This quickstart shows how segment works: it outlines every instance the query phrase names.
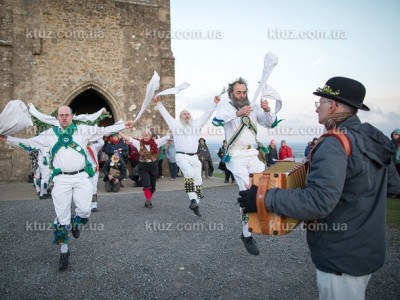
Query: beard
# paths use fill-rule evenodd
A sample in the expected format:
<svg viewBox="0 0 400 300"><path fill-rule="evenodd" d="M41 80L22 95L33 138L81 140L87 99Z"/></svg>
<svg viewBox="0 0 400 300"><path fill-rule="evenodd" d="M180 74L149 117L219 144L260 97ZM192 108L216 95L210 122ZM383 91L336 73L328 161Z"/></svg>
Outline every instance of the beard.
<svg viewBox="0 0 400 300"><path fill-rule="evenodd" d="M181 124L185 127L190 127L192 124L192 120L191 118L187 120L186 120L182 118L180 118L180 120Z"/></svg>
<svg viewBox="0 0 400 300"><path fill-rule="evenodd" d="M243 100L236 98L232 95L232 97L229 97L233 106L238 110L244 107L245 106L250 105L250 103L248 98L247 95L245 100Z"/></svg>

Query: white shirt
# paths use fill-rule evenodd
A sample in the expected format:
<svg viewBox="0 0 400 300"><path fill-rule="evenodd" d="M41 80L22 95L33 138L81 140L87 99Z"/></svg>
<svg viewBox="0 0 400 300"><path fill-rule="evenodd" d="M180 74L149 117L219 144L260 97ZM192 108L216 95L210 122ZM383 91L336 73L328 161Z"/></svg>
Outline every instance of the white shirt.
<svg viewBox="0 0 400 300"><path fill-rule="evenodd" d="M214 120L216 119L224 122L224 128L226 140L228 142L237 129L237 128L241 126L241 117L237 117L236 114L237 111L235 107L229 103L224 103L217 112ZM258 122L261 126L270 128L274 120L274 115L270 112L265 112L257 105L253 105L252 110L249 117L256 127ZM256 139L253 133L245 126L242 133L239 137L234 144L234 146L239 146L256 145Z"/></svg>
<svg viewBox="0 0 400 300"><path fill-rule="evenodd" d="M192 124L188 126L184 126L181 121L173 118L168 112L161 102L159 102L156 104L160 113L166 122L173 134L175 147L177 152L193 153L197 152L198 145L198 141L201 136L201 130L202 128L211 116L217 106L215 105L204 113L200 118L196 119L192 119Z"/></svg>
<svg viewBox="0 0 400 300"><path fill-rule="evenodd" d="M91 126L85 125L77 125L77 129L72 136L74 142L75 142L86 151L88 141L99 139L106 135L126 129L124 124L119 125L114 125L106 127ZM51 154L53 156L53 167L61 169L62 172L74 172L83 169L85 166L85 157L70 147L61 147L55 155ZM51 128L32 138L26 139L22 139L9 136L7 138L7 142L17 146L21 143L32 148L49 147L51 152L58 139L52 128Z"/></svg>

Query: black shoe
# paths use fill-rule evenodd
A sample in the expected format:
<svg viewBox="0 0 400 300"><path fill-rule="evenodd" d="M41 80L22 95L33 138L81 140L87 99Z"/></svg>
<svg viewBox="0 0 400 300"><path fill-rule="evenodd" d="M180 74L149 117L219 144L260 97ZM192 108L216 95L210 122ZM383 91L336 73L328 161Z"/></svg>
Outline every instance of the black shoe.
<svg viewBox="0 0 400 300"><path fill-rule="evenodd" d="M194 208L193 211L196 216L201 217L201 214L199 210L199 206L198 206Z"/></svg>
<svg viewBox="0 0 400 300"><path fill-rule="evenodd" d="M61 253L60 255L59 266L59 270L65 270L68 266L68 260L70 253L69 249L67 253Z"/></svg>
<svg viewBox="0 0 400 300"><path fill-rule="evenodd" d="M197 201L194 199L190 200L190 202L189 209L193 210L198 207Z"/></svg>
<svg viewBox="0 0 400 300"><path fill-rule="evenodd" d="M151 201L150 200L146 200L145 203L145 207L150 208L154 207L153 206Z"/></svg>
<svg viewBox="0 0 400 300"><path fill-rule="evenodd" d="M244 244L247 251L251 254L257 256L255 255L259 255L260 252L256 244L256 242L253 238L252 236L248 237L244 237L243 233L241 236L241 238Z"/></svg>
<svg viewBox="0 0 400 300"><path fill-rule="evenodd" d="M91 212L97 212L97 208L93 208L92 207Z"/></svg>
<svg viewBox="0 0 400 300"><path fill-rule="evenodd" d="M42 195L44 196L39 196L39 199L47 199L51 198L51 195L47 194Z"/></svg>
<svg viewBox="0 0 400 300"><path fill-rule="evenodd" d="M80 231L79 226L81 225L76 224L78 225L73 225L71 229L72 234L75 239L78 239L80 235Z"/></svg>

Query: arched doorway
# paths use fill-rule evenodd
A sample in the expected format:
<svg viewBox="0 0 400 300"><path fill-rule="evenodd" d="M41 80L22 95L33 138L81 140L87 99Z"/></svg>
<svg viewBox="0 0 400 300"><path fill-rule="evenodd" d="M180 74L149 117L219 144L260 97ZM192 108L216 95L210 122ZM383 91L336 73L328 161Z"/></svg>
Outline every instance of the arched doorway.
<svg viewBox="0 0 400 300"><path fill-rule="evenodd" d="M104 107L111 114L111 118L106 118L99 122L99 126L108 126L114 124L115 120L111 109L108 104L107 99L100 93L94 89L89 88L78 95L71 101L69 105L72 109L74 113L78 115L81 114L89 114L94 113Z"/></svg>

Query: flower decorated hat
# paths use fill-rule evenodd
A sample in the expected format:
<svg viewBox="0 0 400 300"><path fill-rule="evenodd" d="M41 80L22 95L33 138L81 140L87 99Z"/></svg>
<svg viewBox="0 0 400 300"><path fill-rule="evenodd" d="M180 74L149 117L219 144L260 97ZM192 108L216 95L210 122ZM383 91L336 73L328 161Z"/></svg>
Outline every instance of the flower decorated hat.
<svg viewBox="0 0 400 300"><path fill-rule="evenodd" d="M319 88L312 94L319 96L337 101L354 107L366 111L370 110L367 106L363 104L364 96L365 98L366 91L365 87L359 82L355 80L349 78L341 77L333 77L327 81L323 88Z"/></svg>

